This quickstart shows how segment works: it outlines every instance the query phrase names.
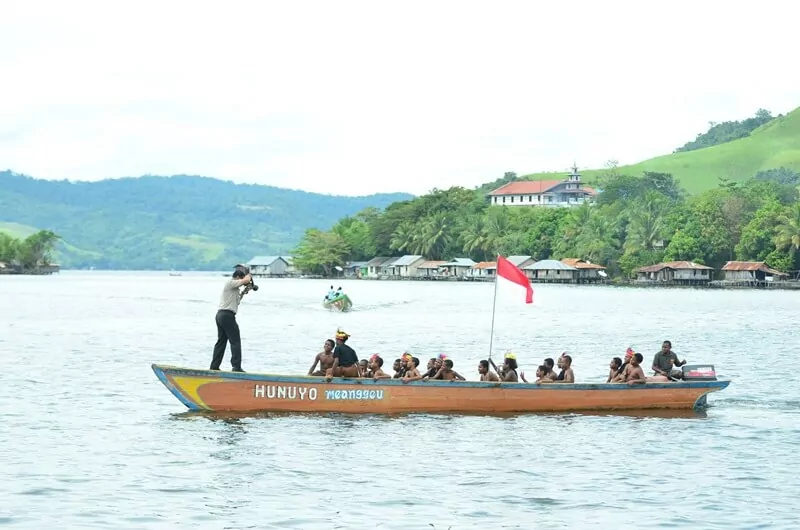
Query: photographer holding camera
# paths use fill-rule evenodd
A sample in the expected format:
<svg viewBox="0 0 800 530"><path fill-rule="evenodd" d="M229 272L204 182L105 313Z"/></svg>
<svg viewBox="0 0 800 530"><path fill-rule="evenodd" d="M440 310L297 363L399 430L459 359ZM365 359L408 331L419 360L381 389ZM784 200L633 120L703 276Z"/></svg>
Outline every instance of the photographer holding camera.
<svg viewBox="0 0 800 530"><path fill-rule="evenodd" d="M213 350L213 355L210 370L219 370L222 362L228 340L230 340L232 372L243 372L241 365L241 343L239 327L235 317L241 298L251 290L259 289L254 283L248 267L238 263L231 277L224 285L215 319L218 333L218 339ZM239 291L243 285L244 289Z"/></svg>

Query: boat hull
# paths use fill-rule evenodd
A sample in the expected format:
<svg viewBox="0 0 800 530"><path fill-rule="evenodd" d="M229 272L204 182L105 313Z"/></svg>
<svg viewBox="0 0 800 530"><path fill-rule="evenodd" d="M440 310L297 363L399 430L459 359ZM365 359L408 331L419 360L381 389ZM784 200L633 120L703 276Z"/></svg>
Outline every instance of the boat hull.
<svg viewBox="0 0 800 530"><path fill-rule="evenodd" d="M631 386L620 384L551 384L499 383L467 381L417 381L406 384L397 379L385 380L333 378L330 382L320 377L293 376L201 370L154 364L152 369L160 381L190 410L255 412L284 412L380 414L419 413L464 413L475 414L662 409L696 409L705 407L707 394L727 388L728 380L661 383Z"/></svg>

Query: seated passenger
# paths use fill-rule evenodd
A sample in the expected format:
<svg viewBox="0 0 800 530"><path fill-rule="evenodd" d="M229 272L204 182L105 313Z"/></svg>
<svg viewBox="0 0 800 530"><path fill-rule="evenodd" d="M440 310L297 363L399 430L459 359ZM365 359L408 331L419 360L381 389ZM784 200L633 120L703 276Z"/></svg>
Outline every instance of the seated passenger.
<svg viewBox="0 0 800 530"><path fill-rule="evenodd" d="M427 363L426 371L422 378L428 378L434 376L438 371L435 365L437 358L434 357L429 359Z"/></svg>
<svg viewBox="0 0 800 530"><path fill-rule="evenodd" d="M325 295L325 299L329 301L334 299L335 297L335 291L333 287L333 285L331 285L329 290L326 296Z"/></svg>
<svg viewBox="0 0 800 530"><path fill-rule="evenodd" d="M504 357L504 361L502 373L501 378L503 382L518 382L518 377L517 370L518 366L515 354L508 352Z"/></svg>
<svg viewBox="0 0 800 530"><path fill-rule="evenodd" d="M555 376L554 382L563 381L564 377L564 359L567 354L563 351L561 355L557 361L557 366L560 372Z"/></svg>
<svg viewBox="0 0 800 530"><path fill-rule="evenodd" d="M663 342L661 350L655 354L652 365L654 375L661 375L671 379L676 379L682 377L682 371L673 369L687 364L685 360L681 361L671 349L671 342L668 340Z"/></svg>
<svg viewBox="0 0 800 530"><path fill-rule="evenodd" d="M635 353L629 346L626 351L624 361L617 370L616 375L612 378L611 382L614 383L621 382L625 382L623 375L625 371L630 364L631 359Z"/></svg>
<svg viewBox="0 0 800 530"><path fill-rule="evenodd" d="M326 375L329 379L333 377L351 377L356 378L360 376L358 364L359 360L355 351L345 343L350 336L342 330L337 330L336 337L336 345L333 351L333 362L331 368L327 371Z"/></svg>
<svg viewBox="0 0 800 530"><path fill-rule="evenodd" d="M382 370L383 360L379 355L375 354L370 359L370 375L374 380L383 379L387 379L393 377L387 374Z"/></svg>
<svg viewBox="0 0 800 530"><path fill-rule="evenodd" d="M402 379L402 383L408 383L412 381L421 380L423 376L418 372L419 359L416 357L409 356L406 361L406 371Z"/></svg>
<svg viewBox="0 0 800 530"><path fill-rule="evenodd" d="M549 378L551 381L555 381L557 379L557 375L554 370L555 361L551 358L546 358L543 365L547 370L545 374L541 379ZM538 376L537 375L537 379L540 379Z"/></svg>
<svg viewBox="0 0 800 530"><path fill-rule="evenodd" d="M645 384L647 381L643 370L640 363L643 361L643 356L639 353L635 353L632 357L623 374L624 380L628 385L641 384Z"/></svg>
<svg viewBox="0 0 800 530"><path fill-rule="evenodd" d="M609 366L609 374L606 383L611 383L616 376L619 370L622 365L622 360L618 357L614 357L611 362Z"/></svg>
<svg viewBox="0 0 800 530"><path fill-rule="evenodd" d="M432 379L453 380L466 380L465 378L453 370L452 369L454 365L453 361L449 359L445 359L442 364L442 366L437 374Z"/></svg>
<svg viewBox="0 0 800 530"><path fill-rule="evenodd" d="M359 362L359 370L362 378L371 377L369 373L369 363L367 359L361 359Z"/></svg>
<svg viewBox="0 0 800 530"><path fill-rule="evenodd" d="M575 383L574 373L571 367L572 363L572 359L570 355L563 354L559 360L562 367L560 374L559 372L558 380L554 381L554 383Z"/></svg>
<svg viewBox="0 0 800 530"><path fill-rule="evenodd" d="M548 366L543 364L537 367L535 384L540 384L544 381L545 382L552 382L552 379L548 375ZM524 372L520 372L520 377L524 383L529 383L525 377ZM547 379L547 381L543 380Z"/></svg>
<svg viewBox="0 0 800 530"><path fill-rule="evenodd" d="M334 348L335 344L333 340L329 339L325 341L322 352L318 353L315 358L314 362L308 372L308 376L324 376L333 363L333 357L332 352ZM319 370L315 371L318 362L319 364Z"/></svg>
<svg viewBox="0 0 800 530"><path fill-rule="evenodd" d="M393 378L401 378L404 374L403 361L400 359L395 359L393 366L394 373Z"/></svg>
<svg viewBox="0 0 800 530"><path fill-rule="evenodd" d="M487 360L479 360L478 371L480 375L480 381L500 382L500 378L493 372L489 371L489 364Z"/></svg>

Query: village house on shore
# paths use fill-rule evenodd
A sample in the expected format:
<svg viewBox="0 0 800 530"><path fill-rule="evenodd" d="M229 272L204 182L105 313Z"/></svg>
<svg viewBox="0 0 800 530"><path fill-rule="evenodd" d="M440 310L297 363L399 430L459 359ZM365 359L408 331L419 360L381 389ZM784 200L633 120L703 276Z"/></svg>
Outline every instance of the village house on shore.
<svg viewBox="0 0 800 530"><path fill-rule="evenodd" d="M635 284L640 285L673 285L696 286L725 287L773 287L800 288L800 283L796 279L792 280L789 274L771 268L764 262L729 261L720 269L721 279L713 280L714 268L688 261L674 261L661 263L637 269Z"/></svg>
<svg viewBox="0 0 800 530"><path fill-rule="evenodd" d="M18 263L14 263L0 262L0 275L48 275L60 273L60 265L56 264L41 265L41 266L31 269L26 269Z"/></svg>
<svg viewBox="0 0 800 530"><path fill-rule="evenodd" d="M642 286L749 287L800 288L800 278L792 278L789 274L772 268L764 262L729 261L718 271L719 279L714 279L715 271L712 267L689 261L671 261L639 268L634 271L633 285ZM400 256L378 256L366 261L349 262L335 268L334 275L343 278L373 280L487 281L495 281L497 274L497 264L493 261L476 262L466 257L458 257L448 260L428 260L422 255L404 255ZM610 282L605 266L577 258L536 260L531 256L507 256L509 261L522 270L532 283L560 283L573 284L596 283L604 284ZM293 259L289 256L256 256L247 263L255 276L280 278L285 277L306 277L293 267Z"/></svg>
<svg viewBox="0 0 800 530"><path fill-rule="evenodd" d="M398 257L379 256L368 261L350 262L344 266L342 277L357 279L390 280L427 280L492 281L496 278L497 268L495 261L476 262L467 257L457 257L450 260L427 260L422 255L406 255ZM592 263L576 258L537 261L532 256L508 256L508 260L521 269L532 282L569 283L606 282L607 277L604 266Z"/></svg>

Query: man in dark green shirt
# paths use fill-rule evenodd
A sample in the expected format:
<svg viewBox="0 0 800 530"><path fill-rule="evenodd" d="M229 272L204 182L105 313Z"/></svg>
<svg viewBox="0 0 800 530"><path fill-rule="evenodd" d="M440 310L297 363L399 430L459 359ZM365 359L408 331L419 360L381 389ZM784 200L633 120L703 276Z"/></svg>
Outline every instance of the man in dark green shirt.
<svg viewBox="0 0 800 530"><path fill-rule="evenodd" d="M655 354L652 365L652 368L656 375L663 375L669 378L675 378L681 375L681 370L675 370L672 368L682 366L686 364L686 360L680 361L675 353L671 349L671 342L667 340L662 343L661 351Z"/></svg>

